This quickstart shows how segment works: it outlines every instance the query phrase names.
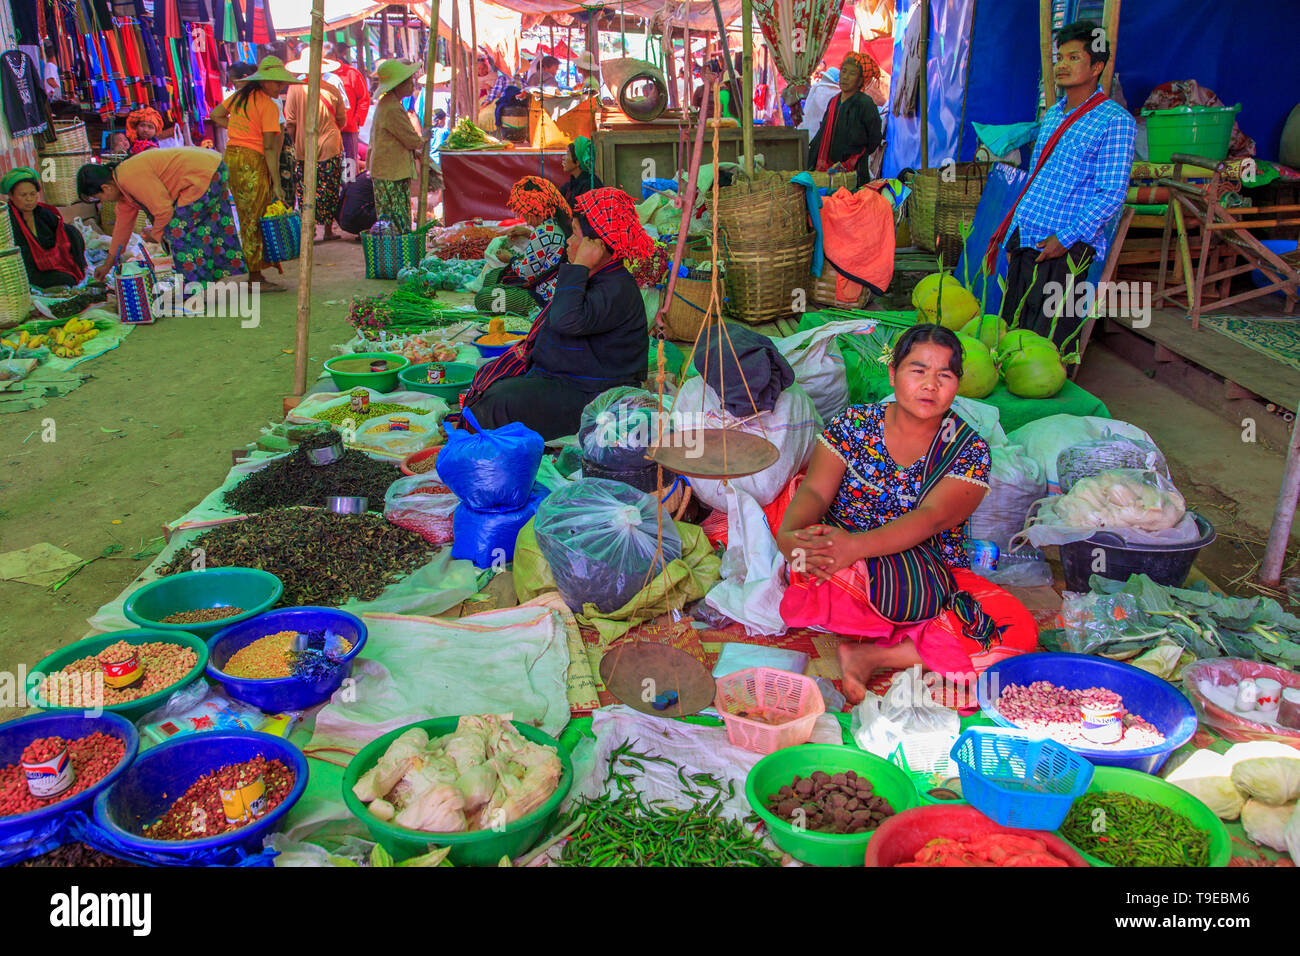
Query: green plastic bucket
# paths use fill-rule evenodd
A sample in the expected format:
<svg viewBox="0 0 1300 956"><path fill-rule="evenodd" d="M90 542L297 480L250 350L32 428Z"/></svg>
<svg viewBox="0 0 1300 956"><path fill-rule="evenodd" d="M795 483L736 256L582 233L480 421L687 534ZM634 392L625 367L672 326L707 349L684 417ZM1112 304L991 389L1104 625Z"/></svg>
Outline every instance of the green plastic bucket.
<svg viewBox="0 0 1300 956"><path fill-rule="evenodd" d="M204 640L190 633L173 630L132 629L107 633L75 642L43 658L29 675L27 697L36 707L51 711L83 711L84 707L60 707L47 705L39 693L39 681L35 679L35 674L47 675L58 671L74 661L94 655L105 648L120 641L135 645L150 643L164 643L181 645L194 651L197 657L196 664L184 678L174 684L134 701L104 707L103 711L116 714L134 722L163 704L170 695L178 689L202 678L208 659L208 649Z"/></svg>
<svg viewBox="0 0 1300 956"><path fill-rule="evenodd" d="M767 810L766 800L783 786L792 783L795 776L806 777L818 770L831 774L852 770L872 783L876 795L885 798L897 814L918 805L918 795L908 775L888 761L854 747L823 744L806 744L780 750L763 758L751 770L746 780L745 793L753 809L766 824L773 842L781 849L802 862L820 866L863 866L871 834L829 834L797 829Z"/></svg>
<svg viewBox="0 0 1300 956"><path fill-rule="evenodd" d="M435 363L444 367L444 381L436 385L427 382L427 370L432 363L420 363L401 370L397 375L404 390L421 392L434 395L445 400L454 407L459 407L459 397L461 393L467 391L477 370L477 366L468 363L448 362Z"/></svg>
<svg viewBox="0 0 1300 956"><path fill-rule="evenodd" d="M383 393L391 392L397 387L399 372L410 364L408 359L396 353L366 352L333 357L324 363L325 370L329 373L337 390L343 392L358 387L365 387ZM358 371L352 367L367 369L370 361L387 360L388 368L382 372Z"/></svg>
<svg viewBox="0 0 1300 956"><path fill-rule="evenodd" d="M1167 807L1183 815L1197 828L1210 834L1208 867L1227 867L1231 856L1230 836L1225 826L1208 806L1194 796L1156 776L1138 771L1114 767L1096 766L1092 782L1084 794L1112 792L1123 793ZM1109 867L1113 866L1087 853L1080 847L1073 845L1092 866Z"/></svg>
<svg viewBox="0 0 1300 956"><path fill-rule="evenodd" d="M375 817L352 791L357 782L380 758L400 735L414 728L423 728L431 739L453 733L457 728L460 717L451 716L423 720L398 728L368 744L347 764L342 783L343 798L350 812L364 824L374 840L399 861L427 853L431 847L450 846L449 861L456 866L496 866L503 857L517 857L536 845L550 829L573 782L574 772L568 751L553 738L530 725L511 721L519 733L531 742L555 748L561 760L562 770L557 789L541 807L500 829L457 833L436 833L413 830Z"/></svg>
<svg viewBox="0 0 1300 956"><path fill-rule="evenodd" d="M1241 107L1237 105L1230 107L1184 106L1168 109L1143 109L1142 114L1146 119L1148 161L1156 163L1170 163L1173 153L1187 153L1218 161L1227 158L1235 118Z"/></svg>

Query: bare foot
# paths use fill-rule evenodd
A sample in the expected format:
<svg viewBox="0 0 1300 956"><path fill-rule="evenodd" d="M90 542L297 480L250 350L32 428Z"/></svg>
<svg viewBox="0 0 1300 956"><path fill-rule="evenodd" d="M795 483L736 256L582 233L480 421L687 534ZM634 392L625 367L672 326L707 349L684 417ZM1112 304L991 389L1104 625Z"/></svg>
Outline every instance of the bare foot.
<svg viewBox="0 0 1300 956"><path fill-rule="evenodd" d="M878 668L876 662L879 658L872 645L851 640L841 640L837 647L837 655L842 677L842 687L844 695L850 704L856 705L864 699L870 679Z"/></svg>

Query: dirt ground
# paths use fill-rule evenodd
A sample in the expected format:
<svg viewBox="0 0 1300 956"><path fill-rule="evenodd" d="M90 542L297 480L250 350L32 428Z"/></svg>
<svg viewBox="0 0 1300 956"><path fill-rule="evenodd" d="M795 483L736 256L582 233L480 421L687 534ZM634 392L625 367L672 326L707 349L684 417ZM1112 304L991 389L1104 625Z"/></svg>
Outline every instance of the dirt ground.
<svg viewBox="0 0 1300 956"><path fill-rule="evenodd" d="M57 591L0 580L0 671L11 672L84 635L87 617L115 596L150 560L131 558L161 534L161 523L183 514L223 479L231 464L231 450L255 438L259 427L282 418L282 400L293 386L297 268L290 262L283 278L288 291L261 296L261 325L244 330L237 319L174 318L134 330L122 347L82 367L95 376L79 389L34 411L0 416L0 552L49 542L89 560L118 544L123 550L88 565ZM1243 446L1237 429L1101 349L1093 349L1079 383L1100 396L1116 416L1145 426L1168 456L1177 483L1219 529L1220 536L1199 567L1221 587L1248 571L1261 553L1283 467L1280 453L1258 446ZM308 377L314 381L333 345L351 337L344 317L350 296L392 287L390 283L364 280L360 244L341 241L317 245L312 298ZM55 421L56 441L41 441L46 418ZM1243 584L1228 588L1239 593L1255 593Z"/></svg>

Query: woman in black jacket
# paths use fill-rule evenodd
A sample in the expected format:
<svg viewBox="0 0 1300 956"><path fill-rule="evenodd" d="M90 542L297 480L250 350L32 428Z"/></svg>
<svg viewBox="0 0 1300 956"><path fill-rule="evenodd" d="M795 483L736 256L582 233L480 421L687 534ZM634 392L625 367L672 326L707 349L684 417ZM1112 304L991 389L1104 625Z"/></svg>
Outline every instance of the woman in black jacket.
<svg viewBox="0 0 1300 956"><path fill-rule="evenodd" d="M856 172L856 188L871 180L869 160L882 141L883 129L878 109L874 101L863 92L864 87L879 75L879 67L868 54L849 51L840 66L840 92L828 104L821 127L809 144L808 169L823 172Z"/></svg>
<svg viewBox="0 0 1300 956"><path fill-rule="evenodd" d="M30 285L39 288L78 284L86 276L85 239L76 228L65 223L56 207L41 201L40 179L36 171L28 167L20 167L12 170L0 180L0 189L7 197L15 245L20 249Z"/></svg>
<svg viewBox="0 0 1300 956"><path fill-rule="evenodd" d="M583 194L575 204L566 262L559 266L554 294L548 306L538 315L527 337L502 356L480 369L464 402L481 425L492 429L518 420L549 440L578 432L583 407L602 392L618 386L638 384L645 378L648 358L647 319L641 293L622 260L652 255L654 245L640 224L630 197L619 189L606 187Z"/></svg>

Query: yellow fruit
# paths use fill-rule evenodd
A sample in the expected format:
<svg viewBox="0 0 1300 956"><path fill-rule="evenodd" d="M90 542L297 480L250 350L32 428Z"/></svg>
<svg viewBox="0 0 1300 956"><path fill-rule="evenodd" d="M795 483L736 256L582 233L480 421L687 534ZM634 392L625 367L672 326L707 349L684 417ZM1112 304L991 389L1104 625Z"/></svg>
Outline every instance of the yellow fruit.
<svg viewBox="0 0 1300 956"><path fill-rule="evenodd" d="M17 343L9 339L0 339L0 346L7 348L17 350Z"/></svg>
<svg viewBox="0 0 1300 956"><path fill-rule="evenodd" d="M958 331L980 312L979 301L952 276L936 273L925 277L918 283L913 292L912 302L918 313L918 318L922 321L941 324L954 331Z"/></svg>
<svg viewBox="0 0 1300 956"><path fill-rule="evenodd" d="M24 329L20 331L20 334L18 342L19 348L25 347L28 343L30 338L28 331Z"/></svg>
<svg viewBox="0 0 1300 956"><path fill-rule="evenodd" d="M65 335L65 330L61 328L56 331L55 340L56 344L61 345L64 343Z"/></svg>
<svg viewBox="0 0 1300 956"><path fill-rule="evenodd" d="M37 335L30 339L28 343L29 348L35 349L43 347L46 341L47 337L46 335Z"/></svg>
<svg viewBox="0 0 1300 956"><path fill-rule="evenodd" d="M83 336L83 340L88 340L98 335L100 330L94 328L90 328Z"/></svg>

